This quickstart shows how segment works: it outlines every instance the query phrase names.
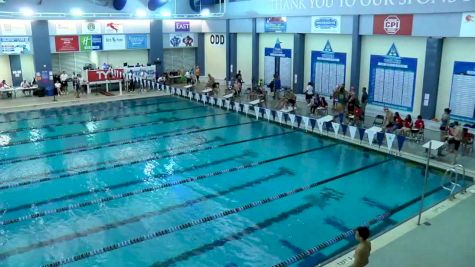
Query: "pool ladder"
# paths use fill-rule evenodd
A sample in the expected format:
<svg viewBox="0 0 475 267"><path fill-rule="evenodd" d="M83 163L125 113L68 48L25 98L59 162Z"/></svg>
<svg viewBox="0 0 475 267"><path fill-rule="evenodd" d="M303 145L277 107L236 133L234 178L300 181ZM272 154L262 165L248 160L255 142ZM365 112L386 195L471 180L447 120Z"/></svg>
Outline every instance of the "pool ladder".
<svg viewBox="0 0 475 267"><path fill-rule="evenodd" d="M465 186L466 183L465 178L465 169L463 165L459 164L458 164L453 166L453 167L446 170L443 179L441 180L441 184L442 188L450 192L449 199L454 199L454 193L458 187L460 188L462 193L465 193L466 188L462 186L459 182L459 174L463 176L461 178L463 181Z"/></svg>

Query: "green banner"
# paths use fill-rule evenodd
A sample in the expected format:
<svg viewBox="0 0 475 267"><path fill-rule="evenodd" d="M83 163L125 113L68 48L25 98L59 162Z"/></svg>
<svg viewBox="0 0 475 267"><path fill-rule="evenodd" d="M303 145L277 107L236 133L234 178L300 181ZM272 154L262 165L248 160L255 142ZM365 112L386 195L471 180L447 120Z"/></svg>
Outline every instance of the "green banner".
<svg viewBox="0 0 475 267"><path fill-rule="evenodd" d="M80 50L82 51L101 50L102 50L102 36L100 35L81 35L79 40L80 44Z"/></svg>

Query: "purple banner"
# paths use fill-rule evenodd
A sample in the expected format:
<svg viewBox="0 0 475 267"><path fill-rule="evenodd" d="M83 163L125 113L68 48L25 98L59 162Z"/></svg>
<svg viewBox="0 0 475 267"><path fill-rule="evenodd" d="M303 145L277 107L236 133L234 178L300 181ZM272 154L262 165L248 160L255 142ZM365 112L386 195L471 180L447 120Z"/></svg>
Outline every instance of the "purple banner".
<svg viewBox="0 0 475 267"><path fill-rule="evenodd" d="M190 32L190 22L188 21L175 21L175 32Z"/></svg>

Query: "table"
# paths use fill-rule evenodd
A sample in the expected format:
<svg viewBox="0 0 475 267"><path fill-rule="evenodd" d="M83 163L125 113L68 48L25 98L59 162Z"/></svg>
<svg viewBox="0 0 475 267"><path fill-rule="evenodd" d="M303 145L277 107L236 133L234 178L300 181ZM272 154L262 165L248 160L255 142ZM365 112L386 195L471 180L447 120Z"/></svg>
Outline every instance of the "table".
<svg viewBox="0 0 475 267"><path fill-rule="evenodd" d="M279 111L284 113L288 113L292 112L296 110L296 107L295 107L289 106L291 107L287 107L280 110Z"/></svg>
<svg viewBox="0 0 475 267"><path fill-rule="evenodd" d="M87 82L87 94L91 94L91 90L90 86L93 85L97 85L106 84L106 92L109 92L109 83L118 83L119 85L119 95L122 95L122 80L110 80L106 81L103 81Z"/></svg>
<svg viewBox="0 0 475 267"><path fill-rule="evenodd" d="M380 127L374 126L372 127L367 129L366 131L379 132L383 131L382 130L382 128Z"/></svg>
<svg viewBox="0 0 475 267"><path fill-rule="evenodd" d="M320 120L324 122L328 122L333 121L334 117L331 115L327 115L319 119Z"/></svg>
<svg viewBox="0 0 475 267"><path fill-rule="evenodd" d="M431 148L431 150L436 150L442 147L445 143L437 140L431 140L427 142L423 145L423 148L429 149L429 145Z"/></svg>
<svg viewBox="0 0 475 267"><path fill-rule="evenodd" d="M229 99L233 97L234 95L234 93L230 93L230 94L225 95L224 94L223 99Z"/></svg>
<svg viewBox="0 0 475 267"><path fill-rule="evenodd" d="M13 97L16 98L16 95L17 91L30 90L34 90L38 89L38 86L34 86L26 88L22 87L16 87L4 88L0 89L0 93L4 93L11 92L13 93Z"/></svg>

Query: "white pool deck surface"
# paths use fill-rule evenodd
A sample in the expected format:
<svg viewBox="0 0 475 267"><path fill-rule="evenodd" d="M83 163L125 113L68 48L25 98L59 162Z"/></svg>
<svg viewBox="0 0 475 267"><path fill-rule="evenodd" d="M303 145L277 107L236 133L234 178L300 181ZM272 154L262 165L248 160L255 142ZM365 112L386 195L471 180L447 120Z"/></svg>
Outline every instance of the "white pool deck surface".
<svg viewBox="0 0 475 267"><path fill-rule="evenodd" d="M475 187L471 186L466 194L458 194L455 200L446 200L423 213L421 225L417 225L417 218L410 219L399 226L377 237L372 240L372 250L369 267L471 267L475 266ZM114 96L105 96L100 94L82 95L78 98L73 94L56 97L56 101L53 101L53 97L26 97L20 96L14 99L0 99L0 114L7 112L94 103L150 97L166 95L166 93L154 90L143 92L125 92L120 97L116 91ZM406 141L402 153L398 155L424 164L426 155L420 143ZM464 165L467 170L467 175L474 177L475 171L475 157L473 152L466 155L457 155L457 163ZM344 267L351 266L353 251L349 252L321 266L336 267ZM454 154L443 157L438 157L431 160L431 165L440 168L448 168L453 164ZM294 114L309 116L307 104L303 102L297 102L297 109ZM437 140L439 135L438 131L426 130L425 138ZM279 101L268 97L267 106L275 110ZM244 103L250 102L247 95L243 95L234 100ZM373 117L365 118L365 127L368 128L372 126ZM198 92L204 88L205 82L196 86ZM225 95L225 88L221 86L219 96ZM359 141L345 139L345 141L359 145ZM377 150L374 146L364 145L366 147ZM183 85L176 85L176 87L183 87Z"/></svg>

